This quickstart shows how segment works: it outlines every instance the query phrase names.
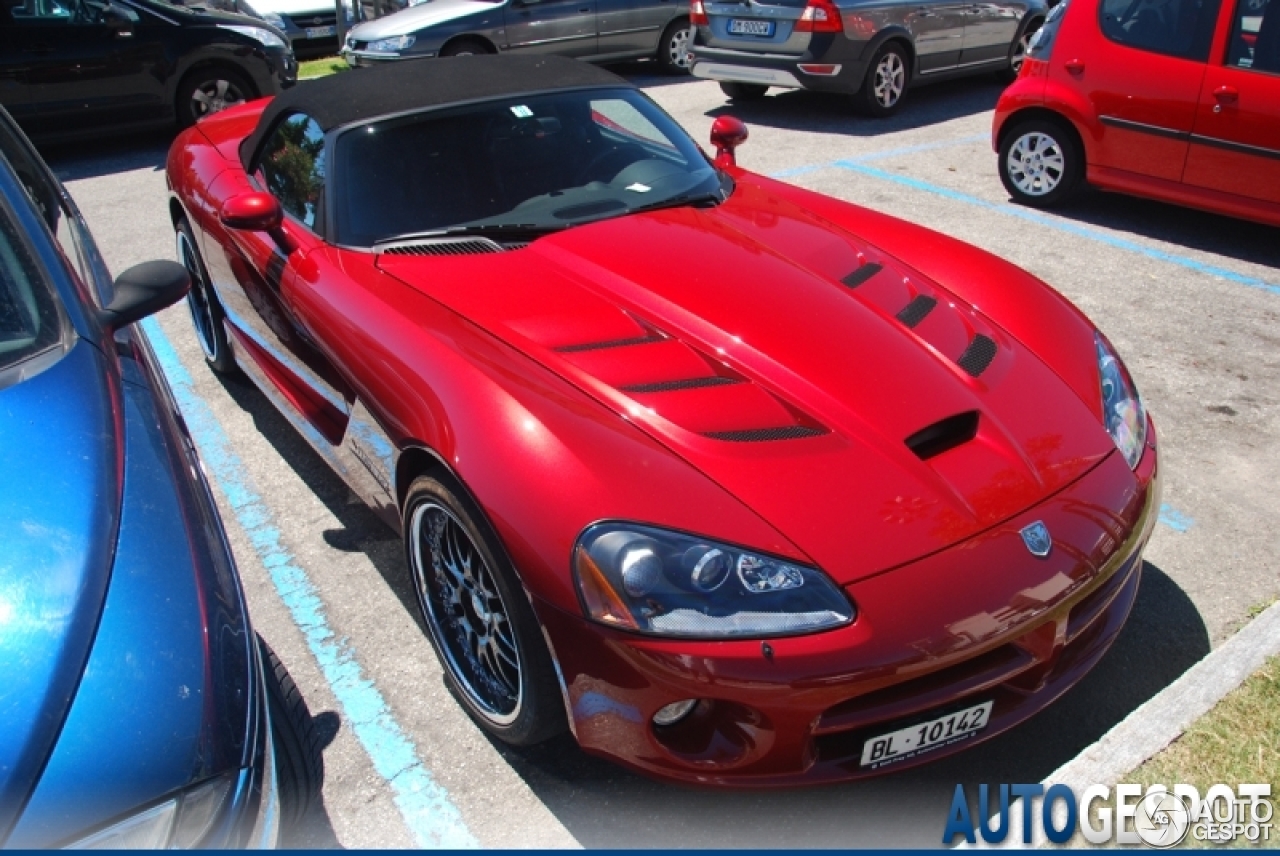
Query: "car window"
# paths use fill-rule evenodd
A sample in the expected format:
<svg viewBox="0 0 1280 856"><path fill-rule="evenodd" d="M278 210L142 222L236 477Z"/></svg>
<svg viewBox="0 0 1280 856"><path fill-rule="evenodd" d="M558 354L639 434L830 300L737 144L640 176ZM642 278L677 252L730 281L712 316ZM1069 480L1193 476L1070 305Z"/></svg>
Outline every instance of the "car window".
<svg viewBox="0 0 1280 856"><path fill-rule="evenodd" d="M120 4L112 4L104 0L23 0L9 7L14 24L32 24L78 26L96 26L108 22L108 8L111 16L116 22L128 21L139 23L139 17L134 11Z"/></svg>
<svg viewBox="0 0 1280 856"><path fill-rule="evenodd" d="M1033 36L1028 46L1027 57L1047 62L1051 56L1053 45L1069 4L1069 0L1063 0L1051 9L1043 25Z"/></svg>
<svg viewBox="0 0 1280 856"><path fill-rule="evenodd" d="M1099 6L1101 30L1109 40L1138 49L1198 61L1206 61L1221 0L1102 0Z"/></svg>
<svg viewBox="0 0 1280 856"><path fill-rule="evenodd" d="M1232 20L1232 32L1227 48L1226 64L1234 67L1276 74L1280 74L1280 0L1237 0Z"/></svg>
<svg viewBox="0 0 1280 856"><path fill-rule="evenodd" d="M15 380L11 370L27 360L60 344L64 334L54 289L30 250L6 200L0 200L0 388Z"/></svg>
<svg viewBox="0 0 1280 856"><path fill-rule="evenodd" d="M326 179L325 168L324 133L314 120L302 114L294 114L280 123L265 145L259 166L259 178L265 187L280 203L282 208L313 230L320 216Z"/></svg>

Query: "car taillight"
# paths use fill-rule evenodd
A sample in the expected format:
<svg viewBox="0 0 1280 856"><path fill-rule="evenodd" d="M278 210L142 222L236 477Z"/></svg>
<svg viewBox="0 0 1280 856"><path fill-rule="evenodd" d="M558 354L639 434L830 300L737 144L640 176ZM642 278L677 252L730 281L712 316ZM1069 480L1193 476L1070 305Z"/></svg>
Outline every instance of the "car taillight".
<svg viewBox="0 0 1280 856"><path fill-rule="evenodd" d="M709 26L709 19L705 11L702 0L691 0L690 5L690 23L694 26Z"/></svg>
<svg viewBox="0 0 1280 856"><path fill-rule="evenodd" d="M843 32L843 27L839 10L831 0L810 0L793 30L797 32L812 32L816 33L833 32Z"/></svg>

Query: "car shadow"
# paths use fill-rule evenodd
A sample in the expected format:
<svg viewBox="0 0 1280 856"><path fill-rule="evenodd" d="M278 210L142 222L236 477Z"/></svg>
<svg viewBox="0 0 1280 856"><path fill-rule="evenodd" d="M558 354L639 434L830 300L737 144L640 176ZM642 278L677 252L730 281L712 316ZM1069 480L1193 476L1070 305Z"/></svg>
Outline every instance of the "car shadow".
<svg viewBox="0 0 1280 856"><path fill-rule="evenodd" d="M1280 268L1280 241L1275 227L1139 197L1088 189L1065 204L1052 209L1052 214L1082 223L1128 233L1180 247L1274 268Z"/></svg>
<svg viewBox="0 0 1280 856"><path fill-rule="evenodd" d="M993 110L1004 87L991 75L938 83L912 90L900 111L892 116L881 119L870 118L856 113L848 96L802 90L774 90L762 100L731 101L705 112L708 117L730 114L748 123L779 129L868 137L919 128Z"/></svg>
<svg viewBox="0 0 1280 856"><path fill-rule="evenodd" d="M144 169L161 170L164 166L169 146L176 135L171 130L141 134L109 137L99 140L37 145L37 149L58 178L65 182L92 178Z"/></svg>

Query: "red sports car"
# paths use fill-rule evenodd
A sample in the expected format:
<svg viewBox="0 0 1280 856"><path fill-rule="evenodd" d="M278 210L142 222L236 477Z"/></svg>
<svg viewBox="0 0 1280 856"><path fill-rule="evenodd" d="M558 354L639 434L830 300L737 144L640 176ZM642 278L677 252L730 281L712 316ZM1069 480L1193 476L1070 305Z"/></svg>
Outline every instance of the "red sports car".
<svg viewBox="0 0 1280 856"><path fill-rule="evenodd" d="M510 744L531 744L569 727L583 748L662 778L746 787L852 778L934 759L1009 729L1058 697L1096 663L1120 630L1137 594L1143 549L1159 508L1155 433L1126 369L1097 328L1052 289L1002 260L914 225L749 173L733 164L745 127L723 116L713 128L714 162L644 94L608 72L569 59L487 56L398 64L325 79L206 119L176 139L167 164L179 251L195 280L190 310L209 364L217 371L243 370L403 540L427 628L455 692L481 727Z"/></svg>

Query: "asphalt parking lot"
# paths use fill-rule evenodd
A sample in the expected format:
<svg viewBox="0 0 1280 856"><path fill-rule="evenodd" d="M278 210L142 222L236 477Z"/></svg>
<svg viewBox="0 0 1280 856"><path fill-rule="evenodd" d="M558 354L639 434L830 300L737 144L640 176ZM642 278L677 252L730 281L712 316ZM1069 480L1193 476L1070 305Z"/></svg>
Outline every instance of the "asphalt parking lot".
<svg viewBox="0 0 1280 856"><path fill-rule="evenodd" d="M713 117L730 111L748 123L752 138L738 153L744 167L926 225L1000 254L1052 284L1093 318L1124 356L1156 420L1162 446L1165 508L1149 549L1137 606L1119 641L1095 671L1058 703L1020 728L935 765L850 785L767 793L702 792L655 783L580 753L569 737L520 753L490 743L450 698L421 626L398 540L359 503L247 380L220 381L205 368L184 307L170 308L148 327L211 475L241 569L256 626L287 664L328 738L323 805L286 844L334 846L822 847L937 846L956 783L1040 781L1233 633L1255 608L1280 594L1280 308L1280 230L1126 197L1090 193L1059 212L1043 213L1012 206L997 177L988 132L1000 85L985 78L917 90L898 117L880 122L855 117L840 100L791 92L731 108L713 82L651 76L645 64L621 68L704 144ZM45 153L78 201L114 272L152 257L174 258L162 171L167 139L150 137Z"/></svg>

